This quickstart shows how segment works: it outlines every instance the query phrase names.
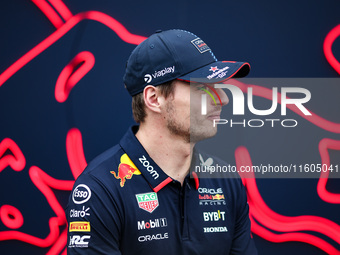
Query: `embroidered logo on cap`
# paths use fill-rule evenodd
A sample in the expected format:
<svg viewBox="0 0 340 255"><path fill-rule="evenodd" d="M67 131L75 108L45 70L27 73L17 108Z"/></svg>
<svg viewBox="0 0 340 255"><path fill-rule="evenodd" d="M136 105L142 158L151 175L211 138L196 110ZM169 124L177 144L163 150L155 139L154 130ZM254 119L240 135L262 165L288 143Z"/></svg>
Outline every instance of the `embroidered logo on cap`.
<svg viewBox="0 0 340 255"><path fill-rule="evenodd" d="M225 77L228 71L227 71L229 68L229 66L227 66L221 69L218 69L216 72L216 70L214 71L210 69L209 71L213 71L214 72L206 77L209 79L209 80L213 78L215 78L216 79Z"/></svg>
<svg viewBox="0 0 340 255"><path fill-rule="evenodd" d="M214 72L220 69L217 68L217 66L213 67L211 66L209 70L210 71Z"/></svg>
<svg viewBox="0 0 340 255"><path fill-rule="evenodd" d="M146 74L144 77L144 81L147 83L150 83L152 80L152 76L150 74Z"/></svg>
<svg viewBox="0 0 340 255"><path fill-rule="evenodd" d="M210 49L206 43L201 39L199 38L197 38L191 41L191 42L197 49L200 53L203 53L210 50Z"/></svg>

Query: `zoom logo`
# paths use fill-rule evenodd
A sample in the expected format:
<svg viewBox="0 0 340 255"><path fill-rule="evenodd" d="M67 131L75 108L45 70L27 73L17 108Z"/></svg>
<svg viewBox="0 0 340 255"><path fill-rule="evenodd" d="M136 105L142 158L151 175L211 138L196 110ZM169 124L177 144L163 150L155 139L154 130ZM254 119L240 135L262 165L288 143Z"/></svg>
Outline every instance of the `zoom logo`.
<svg viewBox="0 0 340 255"><path fill-rule="evenodd" d="M142 163L143 167L144 166L154 179L156 179L160 176L159 175L152 165L150 163L146 158L144 155L138 160Z"/></svg>

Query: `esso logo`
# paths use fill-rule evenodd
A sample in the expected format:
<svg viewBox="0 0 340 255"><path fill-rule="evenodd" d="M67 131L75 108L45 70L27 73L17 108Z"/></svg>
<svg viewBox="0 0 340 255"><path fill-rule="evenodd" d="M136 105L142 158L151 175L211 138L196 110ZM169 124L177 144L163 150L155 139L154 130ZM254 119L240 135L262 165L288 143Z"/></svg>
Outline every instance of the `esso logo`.
<svg viewBox="0 0 340 255"><path fill-rule="evenodd" d="M74 190L72 195L72 199L75 204L81 204L86 202L90 199L91 195L91 191L88 186L83 184L79 184Z"/></svg>

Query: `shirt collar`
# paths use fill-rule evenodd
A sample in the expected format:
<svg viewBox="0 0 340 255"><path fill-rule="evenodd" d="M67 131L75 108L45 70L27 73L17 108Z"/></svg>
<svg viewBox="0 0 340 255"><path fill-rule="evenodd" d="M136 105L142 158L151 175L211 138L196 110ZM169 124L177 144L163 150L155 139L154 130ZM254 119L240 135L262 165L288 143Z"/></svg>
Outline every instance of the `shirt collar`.
<svg viewBox="0 0 340 255"><path fill-rule="evenodd" d="M190 167L190 175L191 179L195 182L195 188L198 189L199 187L199 178L195 170L195 167L200 165L199 154L195 148L194 147L192 159Z"/></svg>
<svg viewBox="0 0 340 255"><path fill-rule="evenodd" d="M163 171L152 159L138 140L135 135L137 133L139 126L132 126L126 133L122 138L120 142L120 145L148 182L154 191L157 192L173 180L173 179L163 172Z"/></svg>

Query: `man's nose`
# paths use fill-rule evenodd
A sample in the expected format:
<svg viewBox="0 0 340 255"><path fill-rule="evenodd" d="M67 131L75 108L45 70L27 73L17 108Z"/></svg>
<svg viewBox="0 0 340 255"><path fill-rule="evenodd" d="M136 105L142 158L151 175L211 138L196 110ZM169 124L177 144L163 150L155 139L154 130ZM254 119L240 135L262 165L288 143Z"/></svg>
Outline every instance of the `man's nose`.
<svg viewBox="0 0 340 255"><path fill-rule="evenodd" d="M221 107L222 106L223 106L229 103L229 99L227 95L223 89L219 88L217 89L216 90L216 91L218 94L221 100L220 102L218 99L217 103L220 104L222 103Z"/></svg>

